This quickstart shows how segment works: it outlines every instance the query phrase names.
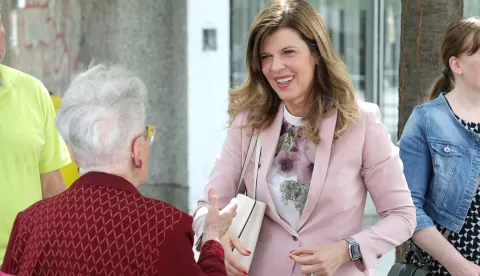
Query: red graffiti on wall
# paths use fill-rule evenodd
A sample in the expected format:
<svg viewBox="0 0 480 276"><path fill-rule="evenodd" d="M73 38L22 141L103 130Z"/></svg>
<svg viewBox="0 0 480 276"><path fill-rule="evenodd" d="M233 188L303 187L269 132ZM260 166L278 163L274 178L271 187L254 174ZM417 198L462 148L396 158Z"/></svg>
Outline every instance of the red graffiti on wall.
<svg viewBox="0 0 480 276"><path fill-rule="evenodd" d="M82 69L83 64L80 60L79 55L82 39L82 16L84 4L82 0L31 0L26 2L26 6L19 10L18 23L18 49L20 53L17 58L20 68L42 80L47 87L57 94L62 94L66 88L72 75Z"/></svg>

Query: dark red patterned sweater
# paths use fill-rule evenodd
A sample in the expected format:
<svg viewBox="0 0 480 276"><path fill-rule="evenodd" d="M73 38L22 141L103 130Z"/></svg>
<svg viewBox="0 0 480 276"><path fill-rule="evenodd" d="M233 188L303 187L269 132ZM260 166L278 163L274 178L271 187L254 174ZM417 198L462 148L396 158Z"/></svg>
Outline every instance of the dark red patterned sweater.
<svg viewBox="0 0 480 276"><path fill-rule="evenodd" d="M168 204L160 201L143 197L132 184L122 178L104 173L92 172L83 176L73 184L71 188L55 197L38 202L19 214L16 218L1 271L17 275L216 275L227 275L224 264L224 254L222 246L217 242L208 240L203 247L197 264L192 250L193 244L192 218Z"/></svg>

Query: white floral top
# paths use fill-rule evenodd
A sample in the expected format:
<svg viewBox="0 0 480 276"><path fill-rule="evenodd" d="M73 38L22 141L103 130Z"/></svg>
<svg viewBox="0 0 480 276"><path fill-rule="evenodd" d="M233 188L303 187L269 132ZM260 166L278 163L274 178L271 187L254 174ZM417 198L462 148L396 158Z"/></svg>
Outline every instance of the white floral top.
<svg viewBox="0 0 480 276"><path fill-rule="evenodd" d="M276 209L279 215L297 231L299 223L306 201L308 194L314 166L316 147L313 143L303 138L299 138L297 134L301 130L302 124L302 118L293 116L284 107L284 118L276 151L273 163L267 179Z"/></svg>

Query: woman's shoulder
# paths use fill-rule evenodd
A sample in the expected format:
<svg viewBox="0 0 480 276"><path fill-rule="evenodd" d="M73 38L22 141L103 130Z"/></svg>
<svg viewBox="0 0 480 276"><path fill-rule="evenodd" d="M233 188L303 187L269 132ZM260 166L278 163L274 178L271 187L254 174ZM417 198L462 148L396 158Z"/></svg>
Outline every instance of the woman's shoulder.
<svg viewBox="0 0 480 276"><path fill-rule="evenodd" d="M428 122L433 123L438 122L436 123L443 124L449 122L450 112L449 113L450 108L444 96L442 95L434 99L425 102L414 106L414 107L409 117L410 124L419 124L424 125Z"/></svg>
<svg viewBox="0 0 480 276"><path fill-rule="evenodd" d="M252 133L252 128L248 123L248 116L249 112L247 111L242 111L238 113L229 121L228 125L228 129L227 136L230 137L236 137L237 140L241 137L249 135Z"/></svg>
<svg viewBox="0 0 480 276"><path fill-rule="evenodd" d="M441 99L437 98L436 99L428 101L424 103L415 106L412 113L421 113L422 117L440 112L441 113L446 113ZM372 120L376 120L381 118L381 112L380 108L377 104L364 101L360 100L357 100L357 104L361 114L361 121L367 121L369 117L371 121Z"/></svg>
<svg viewBox="0 0 480 276"><path fill-rule="evenodd" d="M234 115L232 122L231 120L230 128L231 127L236 128L244 126L248 117L248 111L241 111Z"/></svg>
<svg viewBox="0 0 480 276"><path fill-rule="evenodd" d="M380 112L379 106L378 105L374 103L368 102L361 100L357 100L357 105L362 115L373 114Z"/></svg>
<svg viewBox="0 0 480 276"><path fill-rule="evenodd" d="M449 104L446 101L444 96L440 96L436 98L417 105L414 108L414 110L417 110L428 113L428 112L437 110L443 112L445 111L444 107Z"/></svg>
<svg viewBox="0 0 480 276"><path fill-rule="evenodd" d="M363 122L364 123L372 120L376 120L377 118L381 118L380 111L380 109L378 105L374 103L368 102L361 100L357 100L356 102L359 110L360 112L360 118L359 122Z"/></svg>
<svg viewBox="0 0 480 276"><path fill-rule="evenodd" d="M142 195L135 195L134 200L129 201L129 208L139 209L139 212L130 213L129 216L133 215L135 216L134 220L138 220L142 224L147 225L153 229L153 227L157 231L163 233L162 239L176 231L180 231L185 232L192 228L193 218L188 214L174 206L164 201L146 197Z"/></svg>
<svg viewBox="0 0 480 276"><path fill-rule="evenodd" d="M166 228L170 228L175 229L184 227L186 224L191 226L193 222L193 218L188 214L168 203L163 201L154 199L146 198L147 200L151 200L154 206L155 207L151 209L155 215L158 222Z"/></svg>

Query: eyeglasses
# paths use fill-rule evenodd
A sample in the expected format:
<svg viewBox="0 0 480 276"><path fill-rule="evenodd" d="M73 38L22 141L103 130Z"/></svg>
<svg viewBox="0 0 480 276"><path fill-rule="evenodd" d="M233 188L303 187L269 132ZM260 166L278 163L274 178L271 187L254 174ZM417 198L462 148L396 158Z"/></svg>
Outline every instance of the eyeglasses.
<svg viewBox="0 0 480 276"><path fill-rule="evenodd" d="M155 136L156 127L152 125L149 125L145 126L145 132L144 134L145 138L149 139L151 145L152 144L153 144Z"/></svg>

